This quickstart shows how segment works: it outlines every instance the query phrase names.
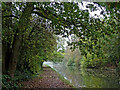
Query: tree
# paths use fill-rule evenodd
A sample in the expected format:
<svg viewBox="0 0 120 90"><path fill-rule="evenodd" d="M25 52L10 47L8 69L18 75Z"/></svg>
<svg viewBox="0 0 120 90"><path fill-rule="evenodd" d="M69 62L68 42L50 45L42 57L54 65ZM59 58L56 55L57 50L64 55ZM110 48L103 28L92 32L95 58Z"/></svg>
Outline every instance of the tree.
<svg viewBox="0 0 120 90"><path fill-rule="evenodd" d="M27 68L31 69L29 70L35 73L39 72L42 68L42 66L43 62L48 60L51 56L56 48L56 39L54 35L54 34L47 29L47 27L45 27L45 23L46 23L43 18L40 18L36 16L33 16L33 18L32 22L34 22L34 23L31 29L32 29L30 34L29 35L27 39L25 39L22 45L21 53L19 61L20 62L18 66L18 70L19 68L22 69L19 67L23 66L22 71L25 69L29 69ZM36 17L37 19L34 18Z"/></svg>
<svg viewBox="0 0 120 90"><path fill-rule="evenodd" d="M8 54L8 58L3 58L4 60L2 61L8 62L8 74L12 77L14 76L14 72L15 72L18 61L23 43L32 31L33 30L28 28L30 28L30 22L32 18L32 14L34 17L34 14L38 15L40 17L47 19L49 22L46 23L51 24L50 28L51 27L56 35L62 35L63 37L67 37L72 34L75 34L79 39L79 41L78 42L74 42L70 45L79 46L80 49L82 54L86 56L87 56L87 52L84 50L86 50L91 53L94 53L99 55L101 54L97 51L100 49L100 43L98 42L100 39L100 37L104 37L104 34L109 35L111 35L115 31L113 29L115 24L111 17L107 18L102 21L101 19L97 18L89 17L89 13L88 10L80 10L79 6L77 5L80 3L70 2L60 2L62 3L56 2L43 2L39 3L35 2L31 3L19 3L15 2L17 3L2 3L3 7L2 11L3 13L2 17L3 17L3 42L3 50L5 50L5 52L3 52L3 57L6 57ZM107 9L107 7L106 6L106 11L108 10L108 13L110 12L110 15L114 14L114 11L117 12L118 11L119 13L119 2L117 5L117 8L114 10L115 4L114 3L113 7L112 4L107 4L108 6L112 6L112 8L113 9ZM117 23L117 25L116 29L118 29L116 32L117 34L119 31L119 14L120 13L116 14L115 13L115 17L114 17ZM102 4L107 5L103 3L99 4L100 3L96 3L100 5L99 6L100 8ZM104 24L107 20L107 25L110 27L105 26ZM9 19L10 23L6 23ZM6 33L6 32L10 32L11 33ZM94 7L90 7L88 8L92 8ZM96 52L94 52L95 50L96 48ZM19 9L15 8L18 7ZM111 28L111 29L108 28L112 27ZM104 14L106 13L101 13ZM111 23L110 25L108 24ZM112 24L111 22L112 20ZM27 35L26 33L27 31Z"/></svg>

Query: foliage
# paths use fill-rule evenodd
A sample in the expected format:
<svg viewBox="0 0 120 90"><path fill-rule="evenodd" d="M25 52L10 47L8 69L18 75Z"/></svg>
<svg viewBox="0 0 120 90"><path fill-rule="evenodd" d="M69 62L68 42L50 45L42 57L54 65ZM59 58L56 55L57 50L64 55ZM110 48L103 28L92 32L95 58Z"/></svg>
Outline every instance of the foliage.
<svg viewBox="0 0 120 90"><path fill-rule="evenodd" d="M105 46L101 48L103 49L102 50L105 57L108 61L110 63L116 66L117 68L120 61L119 62L119 57L120 53L119 50L120 50L119 45L120 47L118 40L118 35L120 34L112 34L111 37L105 36L105 39L107 40L100 40L102 41L102 45L103 45ZM103 44L103 43L104 43L105 44ZM102 54L102 56L103 56L103 55Z"/></svg>
<svg viewBox="0 0 120 90"><path fill-rule="evenodd" d="M31 59L28 59L29 66L31 71L34 73L39 73L42 68L42 66L41 66L44 61L42 57L38 56L32 56Z"/></svg>
<svg viewBox="0 0 120 90"><path fill-rule="evenodd" d="M45 23L38 22L38 21L43 19L41 18L36 17L38 16L34 16L32 20L33 23L33 20L35 24L32 25L35 25L31 28L27 28L30 30L31 30L31 32L28 37L27 40L26 38L24 43L23 41L23 46L21 50L20 61L20 63L18 67L19 69L21 66L21 64L24 68L24 69L26 68L23 63L25 63L29 66L27 68L34 73L39 73L40 70L42 70L42 66L43 62L48 60L49 59L50 61L50 58L52 55L56 47L56 39L54 35L47 29L44 29L47 27L43 26L45 27L42 26L46 23L45 22L44 20L43 22ZM34 18L37 18L37 20L34 20ZM30 31L26 32L29 33L29 32Z"/></svg>
<svg viewBox="0 0 120 90"><path fill-rule="evenodd" d="M2 89L10 90L8 89L16 90L17 88L21 88L23 85L19 82L22 82L36 77L38 74L34 74L27 70L25 70L22 72L21 72L17 70L15 73L15 77L13 78L12 79L9 75L3 74L2 77ZM41 71L40 73L42 73Z"/></svg>
<svg viewBox="0 0 120 90"><path fill-rule="evenodd" d="M10 76L8 75L2 75L2 89L6 89L10 90L8 89L18 88L18 84L14 82L16 81L15 80L11 80Z"/></svg>
<svg viewBox="0 0 120 90"><path fill-rule="evenodd" d="M85 60L83 64L85 64L85 67L87 67L87 65L91 67L95 67L96 65L94 61L94 59L90 60L92 59L88 59L89 57L88 53L89 55L90 53L92 58L101 59L101 60L98 60L102 63L96 67L100 67L100 65L104 64L104 62L111 63L113 63L117 68L120 58L120 50L119 45L120 45L119 33L120 35L119 28L119 16L118 18L119 12L119 8L118 3L116 3L117 5L116 7L114 2L114 4L110 3L105 3L104 5L109 7L105 7L106 9L107 15L104 10L103 12L105 13L101 13L105 16L104 17L103 19L99 18L93 18L89 17L86 21L88 20L88 23L86 27L81 26L82 30L83 29L85 30L79 33L82 34L83 37L79 37L81 36L77 35L78 33L76 35L79 39L79 41L69 43L68 42L69 46L73 46L70 48L74 50L77 47L79 47L81 54L84 58L82 59ZM103 7L101 5L97 3L99 7ZM111 16L106 16L109 14ZM113 16L114 14L114 18ZM86 64L85 62L86 60ZM114 8L115 7L117 8Z"/></svg>
<svg viewBox="0 0 120 90"><path fill-rule="evenodd" d="M2 89L7 89L7 90L15 88L18 88L18 84L14 82L16 81L15 80L11 80L10 76L6 75L2 75Z"/></svg>
<svg viewBox="0 0 120 90"><path fill-rule="evenodd" d="M84 60L87 62L88 61L92 62L87 64L83 61L81 62L84 62L86 66L95 67L99 67L100 63L110 59L110 60L114 62L116 66L118 65L120 58L120 29L119 31L120 24L119 17L120 11L119 2L117 3L96 3L90 4L85 7L87 7L92 11L96 11L95 7L92 6L96 5L101 8L105 8L105 10L102 10L101 13L104 17L102 18L97 18L91 17L89 12L87 11L89 10L81 10L79 6L80 3L74 2L36 2L32 3L28 2L24 3L14 2L16 3L6 2L2 3L3 8L2 9L2 13L3 21L2 19L3 29L2 35L3 39L3 59L4 66L3 64L4 70L2 70L7 72L11 77L14 77L14 73L16 70L16 66L21 72L25 69L29 71L29 70L35 73L39 71L39 65L42 66L43 61L49 60L54 54L53 58L57 58L62 57L62 54L58 52L54 52L57 46L56 39L54 35L60 35L64 37L68 37L72 35L76 35L77 39L76 41L69 41L69 46L73 46L70 49L75 50L78 46L81 53L78 53L77 55L70 53L71 54L67 55L71 57L67 60L73 60L76 64L79 63L82 54ZM114 39L112 39L112 35L115 35ZM113 40L112 42L109 40Z"/></svg>
<svg viewBox="0 0 120 90"><path fill-rule="evenodd" d="M87 59L84 55L82 58L81 63L81 67L90 68L99 68L105 65L106 63L107 62L103 59L101 58L103 57L96 57L98 56L93 54L87 53ZM93 55L94 55L94 56L93 57Z"/></svg>
<svg viewBox="0 0 120 90"><path fill-rule="evenodd" d="M68 46L65 51L64 59L65 63L69 66L75 66L73 65L79 66L80 64L81 55L79 49L74 49L76 50L72 51L71 50Z"/></svg>
<svg viewBox="0 0 120 90"><path fill-rule="evenodd" d="M54 62L62 62L64 57L64 53L60 52L58 52L54 51L49 59L50 60Z"/></svg>

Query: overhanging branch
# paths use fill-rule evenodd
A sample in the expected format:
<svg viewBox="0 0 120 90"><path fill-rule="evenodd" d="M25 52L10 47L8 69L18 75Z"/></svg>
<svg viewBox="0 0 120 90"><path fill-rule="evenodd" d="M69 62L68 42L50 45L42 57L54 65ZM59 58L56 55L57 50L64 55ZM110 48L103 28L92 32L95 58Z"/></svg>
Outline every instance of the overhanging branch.
<svg viewBox="0 0 120 90"><path fill-rule="evenodd" d="M6 18L7 17L13 17L19 19L17 16L12 15L8 15L6 16L2 16Z"/></svg>
<svg viewBox="0 0 120 90"><path fill-rule="evenodd" d="M31 13L37 14L39 16L43 17L47 19L50 19L44 15L40 12L36 11L34 11Z"/></svg>
<svg viewBox="0 0 120 90"><path fill-rule="evenodd" d="M53 13L49 10L45 10L41 7L36 7L33 9L37 11L35 11L31 12L37 14L37 15L42 17L46 19L53 20L51 19L56 18L60 20L57 20L61 22L60 24L65 27L68 28L70 28L70 25L72 25L76 26L77 25L73 22L68 21L70 20L66 20L63 18L59 18L59 16L57 14ZM52 14L51 16L50 14L51 14ZM49 18L49 14L50 16ZM58 23L59 23L60 22L58 22Z"/></svg>

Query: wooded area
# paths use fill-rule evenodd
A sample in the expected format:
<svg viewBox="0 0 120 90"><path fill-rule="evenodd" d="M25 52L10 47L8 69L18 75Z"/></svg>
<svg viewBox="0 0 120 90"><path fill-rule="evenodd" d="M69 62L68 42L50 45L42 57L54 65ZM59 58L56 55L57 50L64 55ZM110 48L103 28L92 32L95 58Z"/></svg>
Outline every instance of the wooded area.
<svg viewBox="0 0 120 90"><path fill-rule="evenodd" d="M120 68L120 2L98 3L88 4L86 7L90 9L91 12L96 11L97 7L101 8L100 14L103 15L103 18L97 18L91 17L89 11L80 9L79 6L80 3L70 2L21 2L23 3L17 2L2 2L2 61L3 81L4 87L10 88L9 84L15 87L13 78L21 73L27 73L24 75L38 74L42 69L43 62L48 60L55 61L65 59L67 59L68 65L75 63L79 66L87 68L99 68L103 67L107 65L111 65L116 68ZM68 49L61 51L57 52L58 48L57 45L59 41L57 36L61 36L67 38L73 35L76 40L68 41ZM63 55L66 53L72 57L74 53L76 59L74 59ZM70 53L69 48L73 51L76 50L76 52ZM7 81L13 80L12 84ZM16 78L17 81L21 78Z"/></svg>

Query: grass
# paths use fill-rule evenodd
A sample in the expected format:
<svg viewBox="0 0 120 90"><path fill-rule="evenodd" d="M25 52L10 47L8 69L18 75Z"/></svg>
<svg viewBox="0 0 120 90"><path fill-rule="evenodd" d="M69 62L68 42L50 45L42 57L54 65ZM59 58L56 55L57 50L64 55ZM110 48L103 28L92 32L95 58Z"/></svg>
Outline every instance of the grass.
<svg viewBox="0 0 120 90"><path fill-rule="evenodd" d="M52 68L46 64L44 64L43 68L45 67Z"/></svg>

